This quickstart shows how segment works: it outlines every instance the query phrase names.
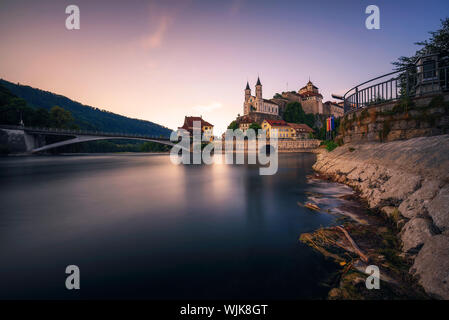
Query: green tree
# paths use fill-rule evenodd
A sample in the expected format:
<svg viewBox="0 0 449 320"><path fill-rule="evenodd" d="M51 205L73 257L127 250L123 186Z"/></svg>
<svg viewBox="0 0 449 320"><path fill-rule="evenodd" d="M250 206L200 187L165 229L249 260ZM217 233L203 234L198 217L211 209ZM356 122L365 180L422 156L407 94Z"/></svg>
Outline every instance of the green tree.
<svg viewBox="0 0 449 320"><path fill-rule="evenodd" d="M255 122L254 122L250 124L249 129L251 129L255 130L256 133L258 133L258 130L263 128L260 126L261 125Z"/></svg>
<svg viewBox="0 0 449 320"><path fill-rule="evenodd" d="M40 108L34 112L33 126L44 127L48 127L51 125L50 116L50 115L47 109L41 108Z"/></svg>
<svg viewBox="0 0 449 320"><path fill-rule="evenodd" d="M415 44L423 47L416 51L414 55L409 57L405 56L398 57L398 60L392 63L397 69L401 69L405 67L410 67L414 65L418 57L426 52L439 53L440 58L447 57L449 56L449 18L441 19L441 27L436 31L432 31L428 33L431 35L429 39L415 43Z"/></svg>
<svg viewBox="0 0 449 320"><path fill-rule="evenodd" d="M291 102L286 105L286 106L284 114L284 120L288 122L295 123L304 123L305 114L301 104L298 102Z"/></svg>
<svg viewBox="0 0 449 320"><path fill-rule="evenodd" d="M146 142L141 145L140 150L142 152L163 152L168 151L170 150L170 146L154 142L149 142L151 141L147 142Z"/></svg>
<svg viewBox="0 0 449 320"><path fill-rule="evenodd" d="M50 111L50 120L51 126L55 127L56 128L66 128L64 129L72 128L74 123L74 119L71 113L68 111L58 106L53 106Z"/></svg>
<svg viewBox="0 0 449 320"><path fill-rule="evenodd" d="M237 122L235 121L233 121L229 124L228 129L235 130L239 128L239 126Z"/></svg>
<svg viewBox="0 0 449 320"><path fill-rule="evenodd" d="M315 115L310 113L304 115L304 121L302 123L306 124L311 128L313 128L315 125Z"/></svg>

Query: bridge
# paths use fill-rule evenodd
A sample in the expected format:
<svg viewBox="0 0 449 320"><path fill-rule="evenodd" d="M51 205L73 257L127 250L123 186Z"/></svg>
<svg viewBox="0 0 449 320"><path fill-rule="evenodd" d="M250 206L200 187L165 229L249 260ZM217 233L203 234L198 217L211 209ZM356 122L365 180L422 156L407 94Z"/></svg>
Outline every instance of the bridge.
<svg viewBox="0 0 449 320"><path fill-rule="evenodd" d="M154 142L172 146L174 146L174 143L170 141L169 137L145 135L141 135L124 133L92 131L82 130L72 130L52 128L25 127L21 126L0 125L0 129L23 131L27 152L32 153L36 153L67 145L84 142L100 140L115 139L137 140ZM67 137L67 140L46 144L44 136L54 136Z"/></svg>

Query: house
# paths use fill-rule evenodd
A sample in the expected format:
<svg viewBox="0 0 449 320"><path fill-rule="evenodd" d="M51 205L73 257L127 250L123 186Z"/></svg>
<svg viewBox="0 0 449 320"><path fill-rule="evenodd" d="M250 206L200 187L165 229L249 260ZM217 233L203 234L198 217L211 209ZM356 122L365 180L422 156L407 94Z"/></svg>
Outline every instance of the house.
<svg viewBox="0 0 449 320"><path fill-rule="evenodd" d="M239 125L239 129L244 133L246 132L249 127L253 122L251 118L247 116L244 116L238 121Z"/></svg>
<svg viewBox="0 0 449 320"><path fill-rule="evenodd" d="M213 125L203 119L202 120L202 116L198 117L192 116L185 116L185 118L183 126L178 128L179 129L183 129L189 132L190 136L194 135L193 134L193 130L194 124L196 125L195 121L199 124L197 125L201 124L201 130L203 138L204 138L210 141L213 141Z"/></svg>
<svg viewBox="0 0 449 320"><path fill-rule="evenodd" d="M291 132L292 138L301 139L305 139L309 137L310 133L313 133L313 129L309 127L309 126L305 124L289 123L287 124L291 127Z"/></svg>
<svg viewBox="0 0 449 320"><path fill-rule="evenodd" d="M271 120L267 119L262 122L262 129L266 131L266 134L267 138L289 139L293 138L294 134L293 130L291 128L288 123L283 120Z"/></svg>

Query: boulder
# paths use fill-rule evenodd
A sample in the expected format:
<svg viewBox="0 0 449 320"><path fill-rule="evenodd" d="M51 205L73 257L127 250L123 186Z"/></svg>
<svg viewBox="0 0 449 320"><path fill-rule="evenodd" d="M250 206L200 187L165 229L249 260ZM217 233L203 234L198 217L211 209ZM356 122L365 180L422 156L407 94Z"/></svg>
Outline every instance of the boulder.
<svg viewBox="0 0 449 320"><path fill-rule="evenodd" d="M409 253L414 253L418 251L428 239L435 235L435 231L430 220L422 218L413 218L405 224L401 232L402 248L403 251Z"/></svg>
<svg viewBox="0 0 449 320"><path fill-rule="evenodd" d="M428 212L432 219L435 225L442 231L449 229L449 185L447 185L440 189L440 190L433 200L428 204Z"/></svg>
<svg viewBox="0 0 449 320"><path fill-rule="evenodd" d="M403 200L409 195L413 193L419 186L421 182L421 178L419 176L408 174L401 172L397 172L390 177L380 188L382 192L380 199L383 203L395 205L400 203Z"/></svg>
<svg viewBox="0 0 449 320"><path fill-rule="evenodd" d="M411 219L418 216L426 216L428 211L427 207L431 200L437 193L439 189L440 183L438 180L425 180L419 189L404 200L399 207L400 213L405 217Z"/></svg>
<svg viewBox="0 0 449 320"><path fill-rule="evenodd" d="M442 234L439 234L427 240L415 259L411 272L419 277L419 282L428 294L439 299L449 299L449 237Z"/></svg>

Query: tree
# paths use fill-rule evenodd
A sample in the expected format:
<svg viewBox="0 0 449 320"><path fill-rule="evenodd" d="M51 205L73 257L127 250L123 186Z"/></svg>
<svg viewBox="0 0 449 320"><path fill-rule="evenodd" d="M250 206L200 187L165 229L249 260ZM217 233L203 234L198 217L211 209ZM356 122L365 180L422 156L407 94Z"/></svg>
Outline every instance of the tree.
<svg viewBox="0 0 449 320"><path fill-rule="evenodd" d="M396 68L396 70L402 69L402 68L414 66L415 63L418 57L426 52L439 53L440 58L449 56L449 18L441 19L441 28L436 31L429 32L430 36L431 34L430 39L414 43L417 45L422 46L422 48L416 51L414 55L410 57L402 56L398 58L398 60L392 63Z"/></svg>
<svg viewBox="0 0 449 320"><path fill-rule="evenodd" d="M305 114L301 104L298 102L291 102L286 105L286 106L284 114L284 120L288 122L295 123L304 123Z"/></svg>
<svg viewBox="0 0 449 320"><path fill-rule="evenodd" d="M303 123L307 124L310 128L313 128L315 125L315 115L310 113L306 114L305 114Z"/></svg>
<svg viewBox="0 0 449 320"><path fill-rule="evenodd" d="M50 120L51 126L55 127L56 128L71 128L73 125L74 119L71 114L70 111L68 111L58 106L53 106L50 111Z"/></svg>
<svg viewBox="0 0 449 320"><path fill-rule="evenodd" d="M249 129L253 129L257 134L258 132L258 130L263 128L258 124L259 123L254 122L250 124Z"/></svg>
<svg viewBox="0 0 449 320"><path fill-rule="evenodd" d="M47 109L41 108L40 108L34 112L33 125L33 126L44 127L49 127L51 123L50 119L50 115Z"/></svg>
<svg viewBox="0 0 449 320"><path fill-rule="evenodd" d="M239 129L239 124L235 121L233 121L229 124L228 129L234 130Z"/></svg>
<svg viewBox="0 0 449 320"><path fill-rule="evenodd" d="M167 145L162 144L154 142L146 142L141 145L140 150L142 152L165 152L170 150L170 147Z"/></svg>

